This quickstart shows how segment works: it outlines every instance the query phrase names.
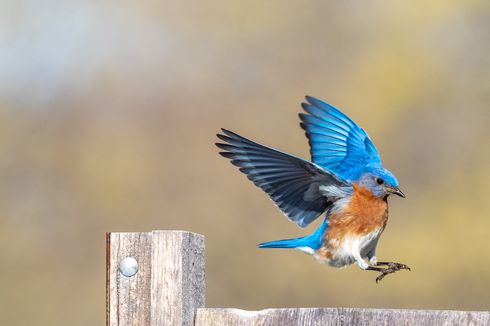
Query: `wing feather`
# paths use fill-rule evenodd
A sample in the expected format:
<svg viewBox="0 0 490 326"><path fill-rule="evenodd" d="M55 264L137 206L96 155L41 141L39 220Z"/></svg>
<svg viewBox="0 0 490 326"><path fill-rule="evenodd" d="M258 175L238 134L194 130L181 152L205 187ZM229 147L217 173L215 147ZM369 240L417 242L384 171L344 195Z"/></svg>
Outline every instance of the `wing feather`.
<svg viewBox="0 0 490 326"><path fill-rule="evenodd" d="M266 192L269 196L286 216L301 227L305 227L325 211L336 198L330 197L320 190L320 186L349 187L349 185L332 173L315 164L294 156L281 152L254 142L228 130L222 129L223 134L218 134L217 137L224 142L215 145L223 150L220 154L228 159L257 186Z"/></svg>
<svg viewBox="0 0 490 326"><path fill-rule="evenodd" d="M381 164L381 159L374 145L365 131L352 120L336 108L327 103L313 97L306 96L307 103L302 103L302 106L306 113L300 113L299 116L302 122L300 124L304 130L309 141L312 161L325 169L333 172L345 180L354 180L359 177L359 173L364 166L368 165Z"/></svg>

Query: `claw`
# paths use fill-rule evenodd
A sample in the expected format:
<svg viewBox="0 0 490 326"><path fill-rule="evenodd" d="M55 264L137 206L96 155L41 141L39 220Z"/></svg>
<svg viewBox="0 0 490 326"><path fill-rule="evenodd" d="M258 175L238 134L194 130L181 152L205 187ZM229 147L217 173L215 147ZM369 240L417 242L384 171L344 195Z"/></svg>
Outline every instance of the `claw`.
<svg viewBox="0 0 490 326"><path fill-rule="evenodd" d="M410 271L411 271L410 267L404 264L397 263L391 262L378 262L377 265L380 266L389 266L380 272L382 273L376 278L376 283L378 284L386 275L397 272L398 271L404 269Z"/></svg>

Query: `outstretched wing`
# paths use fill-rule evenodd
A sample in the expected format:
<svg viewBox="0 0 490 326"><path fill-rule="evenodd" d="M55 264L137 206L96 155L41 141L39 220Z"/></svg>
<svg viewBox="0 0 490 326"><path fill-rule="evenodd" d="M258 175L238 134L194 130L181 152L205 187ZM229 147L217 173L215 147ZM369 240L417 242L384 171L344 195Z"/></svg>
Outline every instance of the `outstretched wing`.
<svg viewBox="0 0 490 326"><path fill-rule="evenodd" d="M358 178L360 170L365 166L371 164L381 164L381 159L374 145L365 131L347 116L337 109L327 103L313 97L306 96L307 103L302 103L302 106L306 113L300 113L299 116L302 121L300 125L304 129L311 148L310 151L313 162L326 169L332 171L346 180L354 180Z"/></svg>
<svg viewBox="0 0 490 326"><path fill-rule="evenodd" d="M217 134L218 138L225 142L215 144L224 151L219 153L225 157L231 159L231 163L235 165L257 186L264 190L287 217L301 227L305 227L326 210L335 198L336 189L349 186L332 174L312 163L302 159L270 148L256 143L230 131L222 129L223 134Z"/></svg>

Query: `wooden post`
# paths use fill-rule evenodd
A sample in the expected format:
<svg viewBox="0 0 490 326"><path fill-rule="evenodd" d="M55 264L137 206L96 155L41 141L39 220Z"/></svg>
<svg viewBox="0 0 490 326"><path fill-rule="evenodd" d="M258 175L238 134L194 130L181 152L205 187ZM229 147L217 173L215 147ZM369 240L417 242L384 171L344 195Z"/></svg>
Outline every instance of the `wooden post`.
<svg viewBox="0 0 490 326"><path fill-rule="evenodd" d="M205 295L204 264L204 237L198 234L182 231L154 231L137 233L106 233L107 250L106 285L106 322L107 326L120 325L194 325L194 320L197 308L204 307Z"/></svg>

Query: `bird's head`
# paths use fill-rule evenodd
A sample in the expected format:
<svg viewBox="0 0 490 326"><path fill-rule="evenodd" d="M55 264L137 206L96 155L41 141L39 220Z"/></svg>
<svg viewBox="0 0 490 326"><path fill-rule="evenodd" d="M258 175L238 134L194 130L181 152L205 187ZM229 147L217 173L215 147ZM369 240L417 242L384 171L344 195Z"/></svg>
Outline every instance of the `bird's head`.
<svg viewBox="0 0 490 326"><path fill-rule="evenodd" d="M383 197L387 196L391 194L395 194L401 197L405 198L405 195L399 188L398 182L395 176L388 170L382 167L378 166L368 166L364 172L361 176L359 180L359 184L363 186L372 191L375 196L379 197Z"/></svg>

